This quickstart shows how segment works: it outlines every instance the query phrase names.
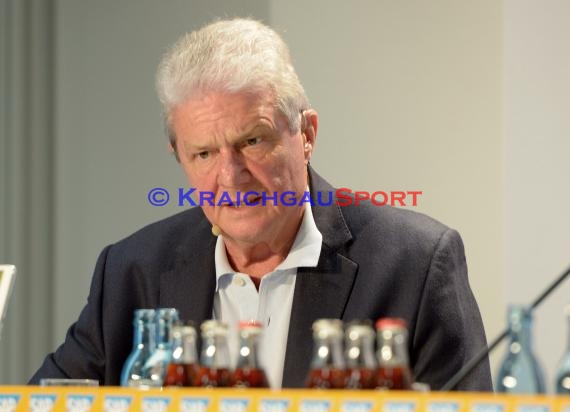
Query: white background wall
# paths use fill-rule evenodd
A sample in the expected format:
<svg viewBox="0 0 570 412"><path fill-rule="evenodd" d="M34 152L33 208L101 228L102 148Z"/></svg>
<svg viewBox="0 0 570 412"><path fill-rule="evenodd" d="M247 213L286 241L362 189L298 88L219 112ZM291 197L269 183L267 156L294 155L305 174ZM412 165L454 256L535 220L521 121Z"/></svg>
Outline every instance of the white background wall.
<svg viewBox="0 0 570 412"><path fill-rule="evenodd" d="M472 285L479 302L489 338L494 337L503 324L506 301L527 301L569 262L569 230L568 151L569 122L566 114L570 96L568 51L570 2L550 0L544 2L479 0L342 1L206 1L102 0L94 1L58 0L56 18L56 195L56 300L55 317L56 341L46 344L46 351L55 348L84 303L95 259L102 247L125 236L145 224L178 211L178 207L153 208L145 198L152 187L172 189L187 185L175 161L168 156L154 86L154 72L162 51L180 35L217 16L252 15L276 27L290 44L298 71L321 121L313 165L336 185L366 190L423 190L417 210L429 214L460 231L465 241ZM565 338L560 312L570 288L557 294L558 302L547 303L537 319L538 349L550 379Z"/></svg>
<svg viewBox="0 0 570 412"><path fill-rule="evenodd" d="M505 185L505 219L503 224L506 243L506 276L504 280L507 302L525 302L532 298L570 264L570 2L563 0L540 2L529 0L509 0L505 2L504 25L504 118L505 128L504 141L505 153L503 165L506 174ZM570 303L570 279L537 310L535 318L535 337L536 351L551 385L555 374L555 366L570 338L562 311L563 306Z"/></svg>

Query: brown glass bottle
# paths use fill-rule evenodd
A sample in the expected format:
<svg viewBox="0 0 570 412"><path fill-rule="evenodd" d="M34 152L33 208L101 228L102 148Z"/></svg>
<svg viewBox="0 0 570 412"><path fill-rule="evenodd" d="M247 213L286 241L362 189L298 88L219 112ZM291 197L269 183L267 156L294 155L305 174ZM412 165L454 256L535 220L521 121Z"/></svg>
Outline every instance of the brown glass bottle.
<svg viewBox="0 0 570 412"><path fill-rule="evenodd" d="M351 389L374 389L376 386L376 378L377 364L374 351L374 331L370 324L365 322L352 322L347 326L345 334L345 340L346 380L346 388Z"/></svg>
<svg viewBox="0 0 570 412"><path fill-rule="evenodd" d="M342 342L343 334L341 321L336 319L321 319L313 322L313 356L310 369L305 386L308 388L333 389L341 389L345 387L346 379L346 374L342 349Z"/></svg>
<svg viewBox="0 0 570 412"><path fill-rule="evenodd" d="M231 385L229 383L231 374L229 368L215 368L200 366L197 373L195 382L196 386L203 387L227 387Z"/></svg>
<svg viewBox="0 0 570 412"><path fill-rule="evenodd" d="M344 389L346 382L346 372L342 369L324 367L326 368L313 368L310 370L306 385L307 388L322 389Z"/></svg>
<svg viewBox="0 0 570 412"><path fill-rule="evenodd" d="M172 359L168 366L163 385L166 386L176 386L187 387L194 386L198 370L196 346L196 332L194 326L186 326L176 325L172 327L171 336L173 346Z"/></svg>
<svg viewBox="0 0 570 412"><path fill-rule="evenodd" d="M388 367L384 366L379 368L377 372L376 385L379 388L393 390L411 390L412 384L411 374L409 368L396 366Z"/></svg>
<svg viewBox="0 0 570 412"><path fill-rule="evenodd" d="M378 349L377 352L378 368L376 376L376 387L381 389L398 390L411 390L413 378L409 365L408 357L407 336L407 327L406 323L403 319L395 318L384 318L378 320L376 324Z"/></svg>
<svg viewBox="0 0 570 412"><path fill-rule="evenodd" d="M262 331L262 327L261 323L254 321L245 321L239 323L239 336L240 344L236 367L231 376L230 381L231 386L237 387L266 388L269 386L266 374L259 361L258 352L259 341Z"/></svg>
<svg viewBox="0 0 570 412"><path fill-rule="evenodd" d="M208 320L201 325L202 347L200 359L200 367L196 376L195 382L195 386L206 387L225 387L229 386L230 371L229 370L229 358L227 337L228 333L228 328L226 324L220 321L214 320Z"/></svg>

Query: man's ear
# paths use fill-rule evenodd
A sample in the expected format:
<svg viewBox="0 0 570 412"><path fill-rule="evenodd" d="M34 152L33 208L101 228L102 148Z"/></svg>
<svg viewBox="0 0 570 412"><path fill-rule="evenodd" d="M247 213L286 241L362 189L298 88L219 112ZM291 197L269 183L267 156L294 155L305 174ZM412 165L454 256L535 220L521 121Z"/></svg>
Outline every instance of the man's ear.
<svg viewBox="0 0 570 412"><path fill-rule="evenodd" d="M306 162L308 163L312 155L314 148L316 140L318 125L318 115L316 111L312 109L307 109L302 112L301 127L301 132L303 136L304 142L304 151Z"/></svg>

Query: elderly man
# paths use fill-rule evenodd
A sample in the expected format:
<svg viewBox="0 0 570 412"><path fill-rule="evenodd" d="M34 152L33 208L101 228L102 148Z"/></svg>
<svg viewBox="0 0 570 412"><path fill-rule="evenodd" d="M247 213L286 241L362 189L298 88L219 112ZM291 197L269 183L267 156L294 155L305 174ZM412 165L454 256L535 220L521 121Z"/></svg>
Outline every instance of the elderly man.
<svg viewBox="0 0 570 412"><path fill-rule="evenodd" d="M107 385L118 385L120 372L131 347L130 328L133 312L137 308L176 307L181 317L199 323L213 317L235 326L239 320L256 319L266 325L260 355L272 387L298 387L304 384L311 358L311 325L318 318L338 318L346 321L394 316L406 319L409 329L410 362L416 379L438 389L486 343L480 315L468 282L462 242L458 233L423 215L386 206L378 207L366 202L350 206L279 202L279 194L290 193L299 201L307 190L313 194L335 190L309 166L317 135L318 115L312 109L291 63L288 48L273 30L253 20L238 19L216 22L181 38L165 56L158 70L157 87L164 110L170 145L193 189L214 194L214 204L206 203L149 226L104 250L98 260L87 305L57 351L49 355L31 382L47 377L94 378ZM487 359L457 387L464 390L492 390ZM246 205L237 201L245 192L251 192Z"/></svg>

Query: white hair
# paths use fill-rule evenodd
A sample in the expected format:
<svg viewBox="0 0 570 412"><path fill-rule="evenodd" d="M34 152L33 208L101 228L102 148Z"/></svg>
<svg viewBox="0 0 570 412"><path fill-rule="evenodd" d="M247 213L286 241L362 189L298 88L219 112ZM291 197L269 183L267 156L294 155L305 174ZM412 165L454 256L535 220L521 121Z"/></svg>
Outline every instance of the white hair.
<svg viewBox="0 0 570 412"><path fill-rule="evenodd" d="M196 31L186 34L179 39L165 55L159 65L157 75L157 91L163 107L169 138L173 141L169 125L169 119L172 109L193 95L201 92L218 91L230 93L245 92L270 91L274 94L276 106L286 117L292 132L299 131L301 120L300 112L309 108L309 102L292 64L288 47L276 32L262 23L249 19L233 19L216 21Z"/></svg>

